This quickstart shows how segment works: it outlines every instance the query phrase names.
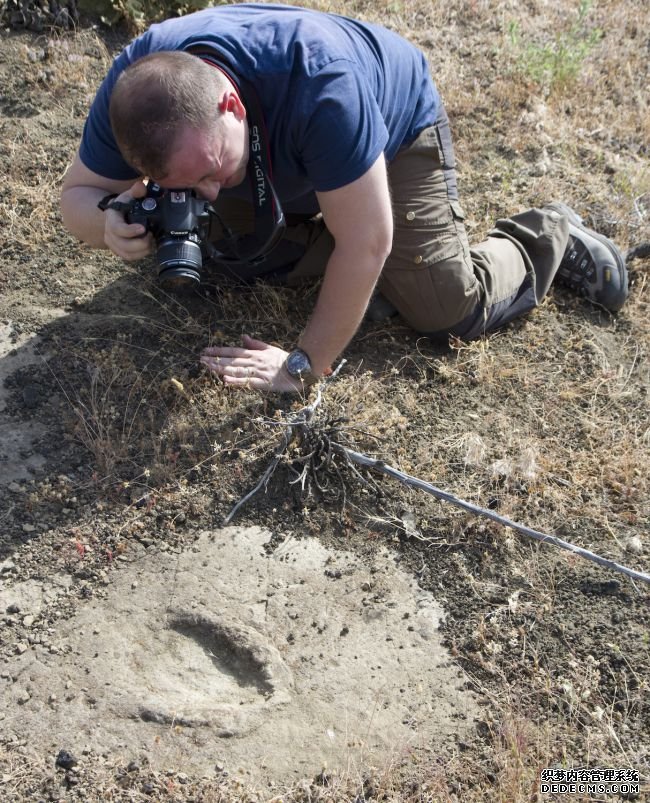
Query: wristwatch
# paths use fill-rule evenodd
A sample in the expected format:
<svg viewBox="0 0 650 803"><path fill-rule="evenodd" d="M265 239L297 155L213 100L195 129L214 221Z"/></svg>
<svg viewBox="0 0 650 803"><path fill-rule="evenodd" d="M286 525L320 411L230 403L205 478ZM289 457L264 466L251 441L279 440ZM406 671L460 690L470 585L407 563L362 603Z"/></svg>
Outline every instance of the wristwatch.
<svg viewBox="0 0 650 803"><path fill-rule="evenodd" d="M317 381L318 377L313 373L310 359L307 353L300 348L296 348L289 353L285 361L284 366L289 376L300 381L304 384L312 384Z"/></svg>

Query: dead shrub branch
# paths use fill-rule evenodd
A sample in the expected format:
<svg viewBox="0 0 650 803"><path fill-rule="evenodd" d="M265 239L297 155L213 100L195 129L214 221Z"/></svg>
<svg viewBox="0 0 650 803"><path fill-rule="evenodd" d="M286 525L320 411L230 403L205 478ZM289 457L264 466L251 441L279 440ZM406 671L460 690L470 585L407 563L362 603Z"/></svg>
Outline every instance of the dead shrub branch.
<svg viewBox="0 0 650 803"><path fill-rule="evenodd" d="M281 441L270 462L257 485L234 506L224 520L224 525L229 524L240 508L261 490L266 488L270 479L280 462L287 452L289 446L297 436L303 436L305 442L311 445L311 453L299 458L305 465L296 482L301 481L301 486L304 491L304 482L301 478L313 463L314 458L322 456L322 443L314 444L313 439L310 435L310 423L314 413L322 401L322 393L326 386L337 377L346 361L342 360L335 370L318 385L315 401L295 412L284 424L285 427ZM325 454L325 464L329 457Z"/></svg>
<svg viewBox="0 0 650 803"><path fill-rule="evenodd" d="M456 496L427 482L394 468L383 461L353 450L338 440L341 425L345 420L340 418L328 420L324 426L314 427L312 423L314 413L322 401L324 390L338 375L346 361L342 361L334 372L319 384L314 401L291 415L286 422L282 439L270 462L256 486L236 503L224 520L225 525L229 524L242 506L268 485L270 479L280 463L288 454L289 447L296 441L302 450L301 454L291 458L291 469L295 476L290 484L300 484L303 493L309 478L319 492L324 492L327 481L327 473L334 471L342 485L340 470L332 459L333 453L341 456L358 480L377 489L355 468L355 464L393 478L410 487L415 488L476 515L485 517L542 543L550 544L578 555L612 571L624 574L634 580L650 584L650 575L630 568L555 536L541 532ZM343 486L344 503L345 491Z"/></svg>

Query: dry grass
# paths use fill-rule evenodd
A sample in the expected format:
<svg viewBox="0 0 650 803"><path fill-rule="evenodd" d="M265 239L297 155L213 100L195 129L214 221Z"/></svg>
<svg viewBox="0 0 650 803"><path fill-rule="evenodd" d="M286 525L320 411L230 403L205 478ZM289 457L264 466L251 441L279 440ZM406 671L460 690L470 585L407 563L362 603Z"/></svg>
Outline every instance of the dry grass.
<svg viewBox="0 0 650 803"><path fill-rule="evenodd" d="M499 801L535 801L540 769L555 763L642 767L649 734L639 715L648 693L648 641L640 613L626 631L612 627L607 600L593 596L593 615L603 638L578 604L577 586L597 582L575 557L552 552L408 490L397 495L384 483L386 499L362 490L325 510L317 497L302 501L302 514L288 494L261 501L251 514L286 528L297 521L316 530L341 522L347 538L365 548L386 536L414 551L413 566L424 585L439 592L450 608L447 641L486 704L478 742L445 756L411 755L364 776L323 777L285 789L255 790L229 780L182 784L153 773L130 778L117 768L79 775L83 799L145 800L143 783L152 783L154 799L233 801ZM620 319L600 314L558 290L524 323L473 343L456 342L444 353L394 323L364 329L349 351L347 369L327 392L326 408L353 421L360 448L457 495L626 562L648 567L647 523L650 517L650 415L649 408L650 284L647 259L631 262L632 295ZM625 249L650 240L650 188L647 35L650 19L647 3L605 0L586 5L546 2L326 0L300 4L377 21L405 34L425 50L453 121L463 197L473 239L482 238L496 216L555 198L566 200ZM166 297L135 272L127 278L144 312L109 316L77 342L63 341L57 380L68 396L72 431L94 458L93 494L120 511L119 537L126 540L147 521L140 500L155 492L182 507L197 499L222 516L262 473L277 440L276 422L301 402L269 400L253 393L231 393L195 367L197 350L210 342L237 342L244 330L269 341L294 342L309 312L310 297L262 286L249 293L231 287L199 303ZM0 205L6 242L39 262L57 224L56 195L62 172L74 149L52 155L27 126L0 145L10 167ZM82 107L93 92L87 69L91 57L95 78L108 57L96 36L82 32L43 43L47 56L23 57L27 98L50 97L79 125ZM38 760L15 746L0 756L3 785L10 795L36 789L45 772ZM91 312L97 277L72 292ZM626 549L634 536L643 540L641 553ZM419 535L409 538L405 513Z"/></svg>

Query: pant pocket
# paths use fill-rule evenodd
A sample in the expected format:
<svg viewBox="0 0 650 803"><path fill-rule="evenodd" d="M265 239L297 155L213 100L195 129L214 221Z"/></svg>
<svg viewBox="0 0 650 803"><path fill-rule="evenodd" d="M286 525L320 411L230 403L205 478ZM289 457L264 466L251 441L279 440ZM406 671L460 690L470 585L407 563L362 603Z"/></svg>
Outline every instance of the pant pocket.
<svg viewBox="0 0 650 803"><path fill-rule="evenodd" d="M449 258L463 250L457 239L457 232L453 214L448 200L428 199L416 198L411 201L397 205L394 209L394 228L392 250L385 267L390 270L411 269L417 266L426 266Z"/></svg>

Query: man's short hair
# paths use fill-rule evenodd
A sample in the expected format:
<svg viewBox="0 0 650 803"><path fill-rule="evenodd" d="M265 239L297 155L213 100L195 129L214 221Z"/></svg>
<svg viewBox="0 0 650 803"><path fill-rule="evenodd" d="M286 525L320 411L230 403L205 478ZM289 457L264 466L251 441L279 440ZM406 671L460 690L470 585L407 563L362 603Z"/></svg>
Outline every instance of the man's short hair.
<svg viewBox="0 0 650 803"><path fill-rule="evenodd" d="M118 146L125 160L144 175L158 177L165 174L179 131L186 128L204 129L219 118L219 89L227 85L227 79L218 71L194 55L180 51L162 51L140 58L121 73L112 92L109 109L110 123Z"/></svg>

